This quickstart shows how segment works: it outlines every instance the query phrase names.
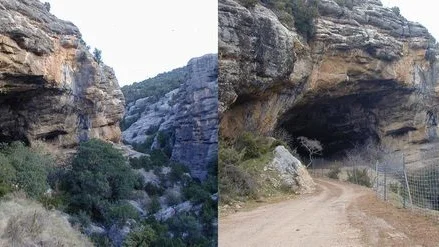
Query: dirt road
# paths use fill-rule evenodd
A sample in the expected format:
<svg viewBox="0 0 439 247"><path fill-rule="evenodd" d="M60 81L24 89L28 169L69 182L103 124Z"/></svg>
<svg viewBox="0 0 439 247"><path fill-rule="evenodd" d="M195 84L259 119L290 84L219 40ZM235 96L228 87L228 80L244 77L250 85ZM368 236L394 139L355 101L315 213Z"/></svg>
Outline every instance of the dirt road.
<svg viewBox="0 0 439 247"><path fill-rule="evenodd" d="M376 200L372 191L363 187L331 180L316 180L319 188L315 194L302 196L298 198L279 203L266 205L248 212L239 212L220 219L219 224L219 246L230 247L237 246L241 247L252 246L298 246L302 247L309 246L335 246L339 247L346 246L439 246L439 227L434 221L411 213L404 209L397 209L392 206Z"/></svg>

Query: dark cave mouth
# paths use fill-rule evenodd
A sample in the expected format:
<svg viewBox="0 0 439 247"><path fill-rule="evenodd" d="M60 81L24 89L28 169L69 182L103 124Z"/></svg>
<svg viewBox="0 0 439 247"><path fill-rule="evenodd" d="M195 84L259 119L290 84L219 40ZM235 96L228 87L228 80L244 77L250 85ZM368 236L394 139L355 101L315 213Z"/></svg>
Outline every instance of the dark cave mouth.
<svg viewBox="0 0 439 247"><path fill-rule="evenodd" d="M298 154L302 157L308 157L308 153L306 149L301 146L297 138L301 136L320 141L323 147L321 158L329 159L338 158L345 155L347 150L360 147L367 142L380 143L380 136L387 135L398 136L414 129L410 127L401 128L390 133L381 133L379 127L380 121L383 120L382 108L392 109L402 103L410 93L408 90L400 90L397 88L390 88L390 89L374 91L362 91L352 94L335 97L324 96L304 98L280 117L276 129L285 130L293 139L289 146L297 149Z"/></svg>

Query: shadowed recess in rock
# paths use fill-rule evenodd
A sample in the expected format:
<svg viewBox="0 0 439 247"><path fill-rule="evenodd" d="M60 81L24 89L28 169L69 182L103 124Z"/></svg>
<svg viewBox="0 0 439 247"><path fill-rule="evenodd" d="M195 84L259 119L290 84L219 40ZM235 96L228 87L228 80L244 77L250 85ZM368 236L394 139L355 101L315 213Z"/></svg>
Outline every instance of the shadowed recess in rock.
<svg viewBox="0 0 439 247"><path fill-rule="evenodd" d="M327 157L340 154L347 150L363 144L368 140L379 142L382 135L400 136L417 129L415 127L409 126L404 126L400 128L384 131L384 127L397 120L404 117L396 113L405 108L412 108L416 107L416 102L410 102L409 97L411 90L398 87L396 83L389 81L385 82L381 81L370 81L366 82L359 82L351 87L356 89L350 94L339 96L342 91L346 93L347 87L352 85L341 85L335 88L325 95L313 96L305 96L299 103L294 106L281 117L277 128L281 128L286 130L294 137L305 136L313 139L317 139L323 144L324 148L323 155ZM306 152L299 148L298 152ZM299 146L296 142L292 145Z"/></svg>

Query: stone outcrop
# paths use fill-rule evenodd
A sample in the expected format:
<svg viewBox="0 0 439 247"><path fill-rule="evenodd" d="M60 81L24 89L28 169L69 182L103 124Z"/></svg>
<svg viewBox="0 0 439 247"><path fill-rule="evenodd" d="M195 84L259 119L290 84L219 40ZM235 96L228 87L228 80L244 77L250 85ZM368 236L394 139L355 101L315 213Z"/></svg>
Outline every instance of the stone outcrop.
<svg viewBox="0 0 439 247"><path fill-rule="evenodd" d="M139 119L123 132L123 141L130 144L136 144L145 143L149 137L155 139L149 144L152 149L157 148L158 144L157 137L157 131L168 133L171 137L172 149L172 159L186 165L190 168L192 176L202 179L206 177L208 164L213 161L217 155L218 141L218 115L217 111L218 107L218 86L217 82L218 74L217 54L210 54L197 58L192 59L188 62L187 69L187 79L179 88L169 92L155 103L150 104L147 98L141 98L132 103L127 106L127 113L124 119L128 119L134 117ZM141 110L140 117L136 114Z"/></svg>
<svg viewBox="0 0 439 247"><path fill-rule="evenodd" d="M290 187L296 192L300 194L304 194L311 193L315 190L316 185L306 169L300 161L296 158L283 146L277 146L274 151L274 157L272 161L267 165L267 169L275 170L278 172L280 179L279 183Z"/></svg>
<svg viewBox="0 0 439 247"><path fill-rule="evenodd" d="M220 131L222 136L232 137L244 130L256 131L265 134L280 128L285 129L295 137L304 136L320 140L324 146L326 155L334 154L370 139L389 144L395 150L405 151L408 163L434 162L439 158L437 154L438 74L437 54L439 50L434 39L422 25L407 20L396 12L384 7L378 0L353 0L353 7L341 6L334 0L318 0L318 16L315 20L315 34L309 41L305 40L292 25L286 25L280 21L275 12L259 3L248 9L233 0L219 0L219 63Z"/></svg>
<svg viewBox="0 0 439 247"><path fill-rule="evenodd" d="M50 14L41 2L34 0L0 0L0 142L6 142L20 140L31 144L38 140L63 148L70 148L76 146L79 141L91 138L98 138L115 142L119 142L121 133L119 127L119 122L124 112L124 99L113 70L109 67L96 61L82 40L78 28L69 22L61 20Z"/></svg>

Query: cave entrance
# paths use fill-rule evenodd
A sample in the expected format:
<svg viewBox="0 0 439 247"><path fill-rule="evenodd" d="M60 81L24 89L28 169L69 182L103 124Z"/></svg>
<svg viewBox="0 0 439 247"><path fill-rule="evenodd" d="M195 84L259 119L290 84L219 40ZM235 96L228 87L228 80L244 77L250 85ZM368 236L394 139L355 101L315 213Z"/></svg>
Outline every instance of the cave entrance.
<svg viewBox="0 0 439 247"><path fill-rule="evenodd" d="M345 155L345 151L362 145L368 141L379 143L380 139L383 135L381 127L395 120L398 114L392 113L393 110L398 111L400 107L405 107L411 92L409 90L398 87L395 82L387 81L388 82L379 81L375 82L367 82L357 83L353 91L346 93L346 89L342 87L336 88L329 94L316 96L305 95L302 99L284 114L279 119L276 129L282 129L288 132L294 139L290 145L296 148L299 154L303 157L308 157L308 152L297 142L297 137L303 136L312 139L319 140L323 147L321 158L330 159L337 159ZM375 91L373 86L377 85Z"/></svg>

